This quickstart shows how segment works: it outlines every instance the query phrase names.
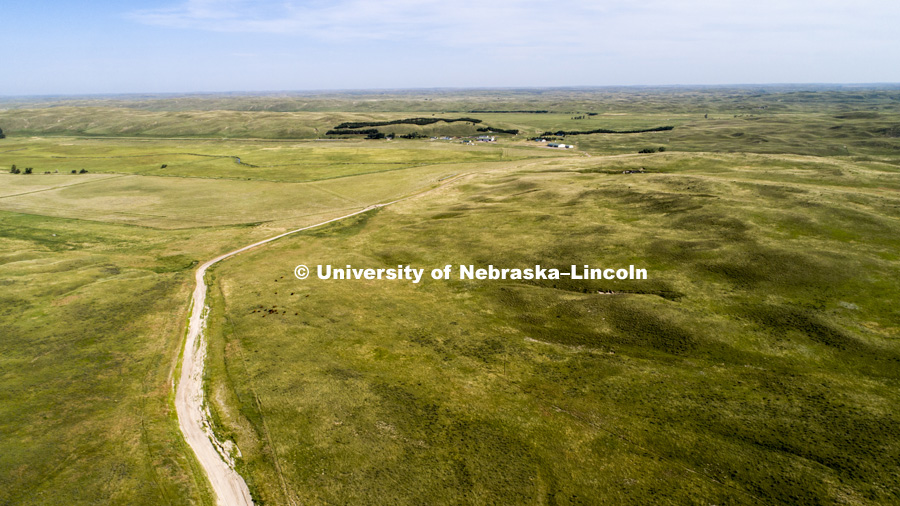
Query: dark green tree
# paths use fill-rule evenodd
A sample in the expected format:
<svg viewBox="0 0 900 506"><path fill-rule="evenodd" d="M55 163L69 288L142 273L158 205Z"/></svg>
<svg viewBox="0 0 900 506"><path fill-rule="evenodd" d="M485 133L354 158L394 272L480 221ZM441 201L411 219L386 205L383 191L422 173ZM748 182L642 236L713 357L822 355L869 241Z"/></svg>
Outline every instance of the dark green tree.
<svg viewBox="0 0 900 506"><path fill-rule="evenodd" d="M31 174L33 169L34 168L29 167L27 168L25 168L24 174Z"/></svg>

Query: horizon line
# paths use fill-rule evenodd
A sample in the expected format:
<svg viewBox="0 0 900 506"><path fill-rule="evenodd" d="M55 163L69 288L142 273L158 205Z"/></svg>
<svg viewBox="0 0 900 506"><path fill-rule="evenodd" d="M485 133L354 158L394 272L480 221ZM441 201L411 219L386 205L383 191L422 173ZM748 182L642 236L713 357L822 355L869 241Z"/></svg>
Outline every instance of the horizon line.
<svg viewBox="0 0 900 506"><path fill-rule="evenodd" d="M17 94L8 95L0 94L0 99L64 99L102 97L110 98L117 97L127 98L184 97L233 95L242 96L294 95L359 94L380 94L422 92L507 91L511 90L526 91L566 90L573 91L581 90L628 89L714 89L773 88L780 87L799 88L803 87L864 88L900 88L900 82L774 82L770 83L730 83L708 84L640 84L618 85L577 85L555 86L501 86L415 87L355 88L272 90L189 91L151 92L100 92L78 93Z"/></svg>

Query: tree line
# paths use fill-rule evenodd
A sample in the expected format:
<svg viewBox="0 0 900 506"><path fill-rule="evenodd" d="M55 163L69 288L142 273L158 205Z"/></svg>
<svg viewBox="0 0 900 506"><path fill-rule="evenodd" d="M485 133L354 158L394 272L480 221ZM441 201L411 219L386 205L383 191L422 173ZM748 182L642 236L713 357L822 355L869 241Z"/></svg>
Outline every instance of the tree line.
<svg viewBox="0 0 900 506"><path fill-rule="evenodd" d="M490 114L499 113L514 113L537 114L543 114L551 112L547 110L473 110L468 112L471 113L483 114L492 113Z"/></svg>
<svg viewBox="0 0 900 506"><path fill-rule="evenodd" d="M504 129L485 126L487 127L483 127L477 128L478 133L479 132L504 133L508 134L517 135L520 131L517 129Z"/></svg>
<svg viewBox="0 0 900 506"><path fill-rule="evenodd" d="M423 126L439 122L470 122L476 124L482 121L478 119L465 117L461 118L430 118L416 117L396 120L384 121L352 122L344 122L334 127L334 129L329 131L352 129L403 124L409 124Z"/></svg>
<svg viewBox="0 0 900 506"><path fill-rule="evenodd" d="M661 126L663 127L658 127L646 129L624 130L620 130L598 129L586 131L566 131L562 130L554 132L547 131L540 135L544 136L550 136L557 135L555 136L577 135L601 133L612 134L622 134L641 133L673 130L674 126Z"/></svg>
<svg viewBox="0 0 900 506"><path fill-rule="evenodd" d="M325 135L370 135L377 134L380 132L374 128L369 129L355 130L328 130Z"/></svg>

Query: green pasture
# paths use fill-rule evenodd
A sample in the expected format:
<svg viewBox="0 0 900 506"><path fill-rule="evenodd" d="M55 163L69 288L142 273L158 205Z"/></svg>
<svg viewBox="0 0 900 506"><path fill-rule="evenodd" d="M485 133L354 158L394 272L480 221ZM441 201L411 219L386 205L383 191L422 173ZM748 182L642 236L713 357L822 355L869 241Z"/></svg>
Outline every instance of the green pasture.
<svg viewBox="0 0 900 506"><path fill-rule="evenodd" d="M221 242L221 234L180 234L67 219L4 212L0 212L0 348L0 504L132 504L197 503L210 504L208 488L181 438L170 403L171 373L183 330L191 269L212 250L185 244L212 239Z"/></svg>
<svg viewBox="0 0 900 506"><path fill-rule="evenodd" d="M794 181L790 160L773 164L767 156L667 157L668 171L623 175L621 157L539 164L468 177L451 188L283 241L233 260L215 269L211 394L226 399L219 425L244 451L241 469L259 499L277 504L363 502L371 504L830 503L889 504L899 497L900 418L896 414L900 316L893 302L898 294L898 194ZM300 281L292 277L293 266L301 264L384 268L406 263L427 269L462 264L505 266L644 266L651 272L649 281L405 281ZM872 173L843 161L840 166L863 182ZM804 170L823 173L822 180L839 177L814 164Z"/></svg>
<svg viewBox="0 0 900 506"><path fill-rule="evenodd" d="M6 150L0 151L0 171L6 172L14 165L21 170L31 166L34 175L69 175L85 170L90 174L105 173L157 176L285 182L307 182L341 178L364 174L384 173L437 165L519 160L539 156L561 156L566 154L554 150L500 146L481 143L470 147L448 141L420 142L402 140L386 141L278 142L240 141L182 141L166 139L98 139L46 137L37 139L14 138L5 143Z"/></svg>
<svg viewBox="0 0 900 506"><path fill-rule="evenodd" d="M420 191L460 172L489 169L490 163L467 160L463 151L457 161L430 148L409 169L339 177L351 155L341 148L325 153L301 145L307 154L333 166L335 177L304 183L202 177L146 175L107 160L106 172L66 173L0 174L0 362L0 504L213 504L205 477L181 439L171 402L173 374L186 320L194 269L204 260L267 237ZM96 149L96 159L115 160L156 156L157 143L56 139L52 141L12 139L19 157L23 148L36 160L55 160L60 154L88 156ZM405 156L383 150L387 164ZM265 156L267 144L244 146ZM217 150L186 141L186 149ZM497 157L499 168L514 163ZM127 158L100 159L127 153ZM378 164L377 151L367 153ZM353 147L363 157L366 150Z"/></svg>
<svg viewBox="0 0 900 506"><path fill-rule="evenodd" d="M900 501L898 390L900 263L900 111L896 87L780 87L505 90L9 99L0 102L0 262L0 504L213 504L206 478L182 440L172 405L172 380L185 327L193 272L199 263L250 243L377 204L412 198L246 252L211 271L208 388L215 430L242 450L238 465L258 504L890 504ZM291 274L295 265L438 268L447 265L644 267L651 273L647 281L431 281L299 281ZM322 139L339 123L417 118L477 118L482 121L377 127L384 133L425 135L415 140ZM576 149L558 151L526 139L546 131L666 127L671 131L565 136ZM485 126L522 131L472 146L432 137L476 135Z"/></svg>

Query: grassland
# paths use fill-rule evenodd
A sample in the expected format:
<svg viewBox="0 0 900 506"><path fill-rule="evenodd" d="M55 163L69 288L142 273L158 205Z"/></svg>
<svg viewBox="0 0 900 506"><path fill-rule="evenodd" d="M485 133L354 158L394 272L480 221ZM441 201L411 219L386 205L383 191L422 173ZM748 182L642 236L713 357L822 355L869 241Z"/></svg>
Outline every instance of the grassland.
<svg viewBox="0 0 900 506"><path fill-rule="evenodd" d="M895 307L900 181L851 163L785 167L767 156L664 154L547 163L477 175L450 190L387 208L368 218L295 237L217 268L217 345L213 391L238 407L221 415L244 453L243 469L260 497L274 503L481 504L715 503L719 504L824 503L890 504L898 499L898 378L900 315ZM653 274L647 282L599 281L428 281L419 286L404 282L295 280L289 274L297 263L387 267L406 263L429 268L461 264L506 266L643 265ZM646 174L621 174L622 167L654 167ZM820 181L808 182L802 173L814 172Z"/></svg>
<svg viewBox="0 0 900 506"><path fill-rule="evenodd" d="M195 471L174 424L167 400L171 386L168 374L178 350L187 292L186 282L195 259L210 250L184 248L185 243L204 237L186 233L176 237L161 231L15 213L0 212L0 278L3 286L0 316L0 372L0 501L4 504L159 504L169 502L203 502L208 496L205 483L194 478ZM221 234L211 233L205 239L221 240Z"/></svg>
<svg viewBox="0 0 900 506"><path fill-rule="evenodd" d="M893 90L762 92L750 89L731 90L558 92L549 96L533 95L527 101L514 94L494 96L494 102L480 101L476 93L468 105L457 103L457 95L390 96L366 95L329 101L329 108L344 108L311 112L326 103L296 98L289 108L275 97L232 99L230 107L238 109L265 108L265 112L242 110L181 110L179 100L123 102L117 107L98 108L90 102L79 108L67 102L55 107L13 108L0 112L0 127L12 136L144 137L148 138L175 137L183 144L187 138L229 139L229 150L209 147L190 152L220 157L206 160L188 157L179 161L198 166L191 176L209 174L211 166L223 171L229 156L238 156L235 139L302 140L323 139L327 131L346 121L389 121L413 116L443 118L474 117L482 123L437 123L430 125L393 125L377 128L384 134L435 136L472 136L483 126L519 130L519 136L500 135L507 148L532 147L524 140L546 131L610 129L629 130L673 126L673 131L618 135L602 134L569 136L567 141L592 154L633 153L643 148L663 146L671 150L701 152L741 152L827 156L860 156L893 157L900 145L900 124L897 117L900 92ZM353 163L368 161L376 165L393 162L400 166L421 163L423 154L397 151L400 158L377 151L374 157L362 153ZM256 156L241 160L256 165L275 165L282 160L279 153L259 153L259 143L250 150ZM221 98L194 98L187 102L198 109L221 103ZM471 113L478 110L543 110L549 113ZM321 177L314 164L321 161L314 155L305 163L312 172L300 178ZM154 170L159 159L151 158L140 170ZM240 177L253 177L253 171L233 171ZM56 156L75 156L74 150L61 150ZM527 156L522 153L509 153L513 157ZM180 148L170 153L185 153ZM327 164L318 167L328 172Z"/></svg>
<svg viewBox="0 0 900 506"><path fill-rule="evenodd" d="M542 156L559 156L559 153L531 147L469 146L444 141L424 143L400 140L379 143L345 140L330 142L275 142L220 140L194 141L190 140L50 137L46 138L14 138L5 143L0 159L5 168L13 164L22 169L32 166L35 174L69 174L86 170L90 173L107 173L152 176L247 180L278 182L312 182L358 175L388 172L441 164L448 165L482 162L507 161Z"/></svg>
<svg viewBox="0 0 900 506"><path fill-rule="evenodd" d="M0 107L8 109L56 108L65 107L101 107L170 112L215 111L350 113L410 112L423 113L447 112L544 110L566 112L616 110L637 114L660 113L698 113L763 110L767 109L780 113L815 110L821 112L870 110L881 107L895 107L899 85L796 85L688 87L614 87L535 89L398 90L316 93L138 95L75 97L0 97Z"/></svg>
<svg viewBox="0 0 900 506"><path fill-rule="evenodd" d="M243 455L238 464L257 501L266 504L596 504L600 503L819 504L892 504L900 500L900 397L898 393L900 264L900 119L895 90L701 90L526 91L285 97L206 97L16 102L0 113L0 215L0 504L209 504L209 492L172 419L171 379L184 326L191 272L198 262L264 237L427 188L452 175L466 175L447 187L229 259L212 271L208 393L218 433L236 442ZM375 267L474 264L508 267L636 264L651 271L648 281L407 281L297 281L290 273L299 263ZM523 130L492 145L465 146L447 141L315 141L316 134L344 121L375 121L409 117L415 115L477 116L486 125ZM551 150L523 138L547 130L626 129L674 125L672 132L568 136L576 150ZM474 135L473 125L405 127L427 135ZM4 173L12 165L35 168L32 175ZM539 114L467 111L549 109ZM665 153L637 154L638 149L661 146Z"/></svg>
<svg viewBox="0 0 900 506"><path fill-rule="evenodd" d="M3 165L54 167L52 174L0 174L0 278L3 286L0 319L0 409L0 504L210 504L212 500L202 473L182 441L171 404L172 379L185 322L193 269L203 260L294 227L315 223L375 203L418 191L471 166L506 165L501 152L468 158L454 146L445 146L445 154L431 148L395 153L370 148L369 157L385 152L381 162L407 158L407 168L373 173L345 162L355 153L365 156L365 146L349 143L331 148L300 147L280 159L315 158L334 169L326 177L306 182L288 182L283 179L302 179L297 172L279 180L275 168L260 167L250 180L227 173L237 167L231 160L219 173L213 165L201 176L184 174L178 157L167 157L175 175L145 174L133 159L146 160L176 144L170 141L90 140L57 137L52 141L11 138ZM85 162L82 158L56 158L61 152L107 162L89 165L89 174L70 174ZM264 154L269 144L243 147ZM202 152L204 148L186 141L184 146Z"/></svg>

